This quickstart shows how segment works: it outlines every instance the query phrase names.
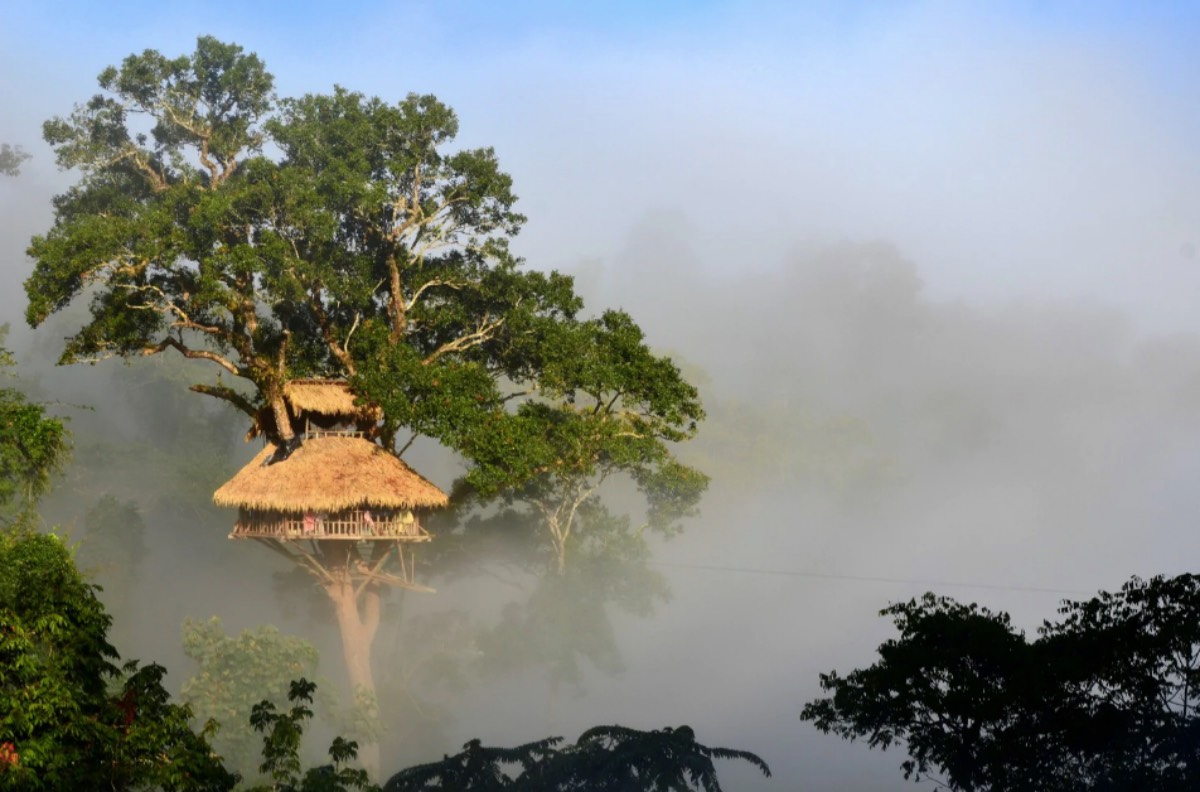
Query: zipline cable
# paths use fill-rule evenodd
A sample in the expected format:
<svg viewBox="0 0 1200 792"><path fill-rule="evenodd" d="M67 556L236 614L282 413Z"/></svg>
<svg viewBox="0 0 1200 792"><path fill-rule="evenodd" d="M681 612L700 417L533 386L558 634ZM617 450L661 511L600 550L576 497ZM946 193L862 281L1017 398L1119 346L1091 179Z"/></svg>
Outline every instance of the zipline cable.
<svg viewBox="0 0 1200 792"><path fill-rule="evenodd" d="M1089 597L1094 596L1096 592L1056 588L932 580L910 579L874 576L850 575L792 570L771 569L700 564L689 564L670 562L652 562L655 566L675 568L790 577L909 585L951 588L970 588L974 589L1084 596Z"/></svg>

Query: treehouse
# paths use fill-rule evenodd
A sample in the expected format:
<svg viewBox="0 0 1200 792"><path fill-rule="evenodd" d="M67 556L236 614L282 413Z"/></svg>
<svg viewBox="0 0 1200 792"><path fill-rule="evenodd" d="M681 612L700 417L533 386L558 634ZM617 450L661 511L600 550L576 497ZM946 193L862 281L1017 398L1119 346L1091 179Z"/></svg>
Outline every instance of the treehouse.
<svg viewBox="0 0 1200 792"><path fill-rule="evenodd" d="M431 539L421 522L423 512L448 505L447 495L375 441L378 412L357 405L345 382L324 380L296 380L284 390L296 440L284 447L268 443L247 465L213 494L216 504L239 509L231 539L254 539L307 568L326 584L342 576L425 591L413 579L413 545ZM391 571L388 561L398 559L398 570Z"/></svg>

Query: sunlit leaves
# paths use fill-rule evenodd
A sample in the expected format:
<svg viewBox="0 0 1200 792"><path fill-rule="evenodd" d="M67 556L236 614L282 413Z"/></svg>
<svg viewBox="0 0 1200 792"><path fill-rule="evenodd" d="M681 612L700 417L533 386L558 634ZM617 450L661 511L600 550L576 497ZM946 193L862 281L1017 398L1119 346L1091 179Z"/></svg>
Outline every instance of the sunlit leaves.
<svg viewBox="0 0 1200 792"><path fill-rule="evenodd" d="M65 462L69 448L68 432L62 422L47 415L45 407L30 401L14 388L0 388L0 514L8 518L27 512L38 498L46 492L53 475ZM12 358L6 349L0 346L0 377L12 366ZM7 333L7 326L1 326L0 342Z"/></svg>
<svg viewBox="0 0 1200 792"><path fill-rule="evenodd" d="M67 548L57 537L19 532L0 532L0 742L13 746L21 761L4 772L5 787L36 790L160 788L166 790L229 790L235 782L215 758L204 737L191 731L189 710L170 703L161 681L165 672L160 666L115 665L116 653L106 638L111 619L74 567Z"/></svg>
<svg viewBox="0 0 1200 792"><path fill-rule="evenodd" d="M601 484L622 476L633 482L647 500L647 527L670 532L680 518L691 513L708 483L705 475L674 460L671 444L691 437L703 415L697 392L668 357L655 355L646 344L639 328L623 313L609 311L598 319L562 322L541 330L542 343L528 353L538 389L514 401L503 400L475 416L460 448L474 464L465 480L481 498L501 497L507 504L522 500L535 505L555 547L561 568L568 553L581 508L597 498Z"/></svg>
<svg viewBox="0 0 1200 792"><path fill-rule="evenodd" d="M56 224L29 247L38 265L26 284L29 322L35 325L90 292L93 318L68 340L64 362L175 351L212 362L255 385L258 399L233 403L253 415L263 401L278 405L283 382L299 376L345 376L370 367L392 346L403 346L422 362L482 366L492 378L529 376L526 333L539 322L571 315L580 305L568 277L521 272L507 245L525 219L513 210L512 182L491 149L448 150L459 130L455 112L432 96L413 94L394 104L337 87L332 94L275 100L270 76L256 56L204 36L193 54L172 59L150 49L100 74L102 93L44 127L62 167L79 168L84 178L55 201ZM425 418L404 413L390 424L422 432Z"/></svg>

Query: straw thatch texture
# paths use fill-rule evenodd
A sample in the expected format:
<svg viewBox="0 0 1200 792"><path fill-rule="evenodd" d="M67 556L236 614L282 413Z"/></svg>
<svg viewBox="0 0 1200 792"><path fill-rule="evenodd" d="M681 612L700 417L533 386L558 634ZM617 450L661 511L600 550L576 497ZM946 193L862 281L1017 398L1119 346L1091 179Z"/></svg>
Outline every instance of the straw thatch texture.
<svg viewBox="0 0 1200 792"><path fill-rule="evenodd" d="M214 501L222 506L295 512L308 510L335 511L359 507L396 508L409 509L447 506L448 498L444 492L375 443L362 438L329 436L308 439L285 460L271 465L263 464L276 450L269 444L247 465L214 493Z"/></svg>
<svg viewBox="0 0 1200 792"><path fill-rule="evenodd" d="M286 383L284 387L284 396L295 414L309 413L358 419L363 418L378 420L378 409L355 406L355 397L345 381L318 379L297 379Z"/></svg>

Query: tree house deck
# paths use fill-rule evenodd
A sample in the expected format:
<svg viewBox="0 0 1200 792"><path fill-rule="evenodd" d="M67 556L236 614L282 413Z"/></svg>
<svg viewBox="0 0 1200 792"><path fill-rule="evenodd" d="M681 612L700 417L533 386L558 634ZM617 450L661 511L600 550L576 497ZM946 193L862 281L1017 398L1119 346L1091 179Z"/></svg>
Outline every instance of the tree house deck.
<svg viewBox="0 0 1200 792"><path fill-rule="evenodd" d="M355 541L384 540L416 542L429 541L431 537L411 512L398 512L363 510L353 510L331 514L312 512L300 514L242 510L229 538L313 539L351 540Z"/></svg>

